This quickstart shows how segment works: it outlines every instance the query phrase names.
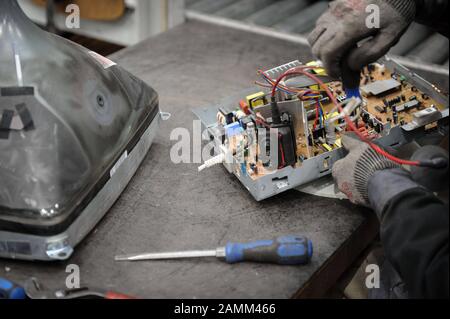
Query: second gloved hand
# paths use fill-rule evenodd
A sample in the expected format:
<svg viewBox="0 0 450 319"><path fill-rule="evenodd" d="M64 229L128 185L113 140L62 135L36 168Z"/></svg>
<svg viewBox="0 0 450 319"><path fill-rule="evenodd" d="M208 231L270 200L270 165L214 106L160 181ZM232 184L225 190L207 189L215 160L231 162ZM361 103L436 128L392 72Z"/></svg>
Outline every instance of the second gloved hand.
<svg viewBox="0 0 450 319"><path fill-rule="evenodd" d="M353 133L348 133L342 137L343 146L350 152L344 159L338 161L334 164L332 172L339 189L347 196L352 203L369 207L370 205L368 190L369 181L377 171L391 169L400 168L402 167L374 151L367 143L363 142Z"/></svg>
<svg viewBox="0 0 450 319"><path fill-rule="evenodd" d="M414 19L416 14L416 5L414 0L338 0L332 2L329 9L318 21L316 27L310 35L309 40L314 55L323 62L330 76L338 79L342 76L341 67L343 63L357 73L365 66L377 60L383 56L395 45ZM379 28L374 28L366 22L373 22L370 14L378 14L369 10L374 7L379 8ZM358 42L370 38L359 47L357 47Z"/></svg>

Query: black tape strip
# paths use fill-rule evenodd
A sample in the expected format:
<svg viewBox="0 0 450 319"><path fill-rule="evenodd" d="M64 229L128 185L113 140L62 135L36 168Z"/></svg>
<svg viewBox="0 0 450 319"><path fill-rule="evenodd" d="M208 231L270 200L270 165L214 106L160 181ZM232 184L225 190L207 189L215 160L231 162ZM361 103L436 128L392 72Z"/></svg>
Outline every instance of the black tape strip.
<svg viewBox="0 0 450 319"><path fill-rule="evenodd" d="M14 116L14 111L10 110L5 110L2 115L2 117L0 123L0 139L8 139L9 137L11 124Z"/></svg>
<svg viewBox="0 0 450 319"><path fill-rule="evenodd" d="M33 130L34 128L34 124L31 113L30 112L25 103L21 103L21 104L16 105L16 109L19 115L24 126L24 130L28 131L29 130Z"/></svg>
<svg viewBox="0 0 450 319"><path fill-rule="evenodd" d="M33 96L34 94L34 87L3 87L5 88L0 88L0 95L3 96L7 97L8 96Z"/></svg>

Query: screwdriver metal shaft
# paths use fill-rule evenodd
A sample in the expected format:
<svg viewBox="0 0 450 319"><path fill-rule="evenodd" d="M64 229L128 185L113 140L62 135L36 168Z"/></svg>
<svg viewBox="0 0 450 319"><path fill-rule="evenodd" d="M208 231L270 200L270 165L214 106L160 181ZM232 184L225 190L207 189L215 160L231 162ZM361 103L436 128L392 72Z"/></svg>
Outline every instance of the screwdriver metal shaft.
<svg viewBox="0 0 450 319"><path fill-rule="evenodd" d="M155 253L151 253L132 255L124 255L116 256L115 259L117 261L133 261L156 260L178 259L189 258L211 257L224 258L225 256L225 248L219 248L215 250L196 250L180 252L171 252Z"/></svg>
<svg viewBox="0 0 450 319"><path fill-rule="evenodd" d="M208 257L215 257L223 259L228 263L249 262L270 263L282 265L294 265L307 264L311 259L313 252L312 242L305 237L297 236L285 236L270 240L263 240L247 243L229 243L224 247L217 248L216 250L196 250L180 252L172 252L150 253L131 255L122 255L114 257L116 261L133 261L156 260L191 258Z"/></svg>

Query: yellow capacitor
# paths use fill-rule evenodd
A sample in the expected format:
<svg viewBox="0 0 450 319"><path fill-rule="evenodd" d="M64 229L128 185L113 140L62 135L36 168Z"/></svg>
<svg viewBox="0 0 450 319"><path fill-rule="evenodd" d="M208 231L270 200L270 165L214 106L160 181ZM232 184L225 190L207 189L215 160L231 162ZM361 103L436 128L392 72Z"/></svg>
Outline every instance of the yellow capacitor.
<svg viewBox="0 0 450 319"><path fill-rule="evenodd" d="M329 152L333 151L333 148L329 145L325 143L321 145Z"/></svg>
<svg viewBox="0 0 450 319"><path fill-rule="evenodd" d="M319 67L316 69L314 69L311 71L318 75L327 76L326 70L320 66L320 64L316 61L312 61L306 64L308 66Z"/></svg>
<svg viewBox="0 0 450 319"><path fill-rule="evenodd" d="M263 92L260 92L253 94L246 97L247 102L248 104L252 109L260 106L264 106L266 103L265 95L267 95Z"/></svg>

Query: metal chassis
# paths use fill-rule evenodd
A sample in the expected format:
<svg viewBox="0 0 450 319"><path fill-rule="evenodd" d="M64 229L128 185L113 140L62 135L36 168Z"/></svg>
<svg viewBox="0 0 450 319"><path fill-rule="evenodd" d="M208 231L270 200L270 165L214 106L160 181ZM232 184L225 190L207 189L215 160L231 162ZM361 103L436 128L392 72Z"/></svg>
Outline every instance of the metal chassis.
<svg viewBox="0 0 450 319"><path fill-rule="evenodd" d="M289 166L278 170L254 180L248 176L240 173L240 165L234 164L224 164L229 173L234 174L258 202L286 191L315 181L323 177L331 174L333 164L337 161L343 158L346 154L345 150L341 148L308 159L303 162L301 167L295 168ZM448 97L443 95L436 87L408 69L386 56L384 59L380 60L388 69L393 70L397 73L406 77L407 81L426 93L431 97L440 103L447 106L445 110L441 112L441 118L439 121L439 127L443 130L444 134L448 134L448 121L449 111L448 107L449 103ZM426 135L424 125L420 126L409 125L402 127L397 127L390 129L390 127L384 127L388 133L377 141L384 147L393 147L397 148L412 142ZM217 136L217 124L215 120L219 105L198 108L193 111L202 122L207 129L211 138L216 141L217 145L221 145L221 137ZM254 93L254 88L243 92L237 97L228 98L218 104L226 108L232 105L235 105L239 98L250 92ZM287 70L285 66L296 65L299 61L295 61L266 72Z"/></svg>

